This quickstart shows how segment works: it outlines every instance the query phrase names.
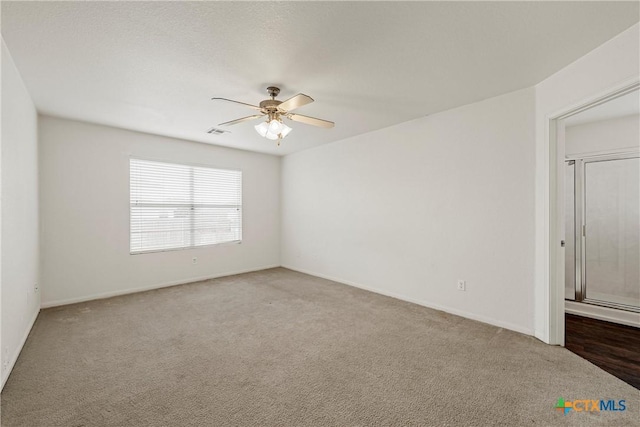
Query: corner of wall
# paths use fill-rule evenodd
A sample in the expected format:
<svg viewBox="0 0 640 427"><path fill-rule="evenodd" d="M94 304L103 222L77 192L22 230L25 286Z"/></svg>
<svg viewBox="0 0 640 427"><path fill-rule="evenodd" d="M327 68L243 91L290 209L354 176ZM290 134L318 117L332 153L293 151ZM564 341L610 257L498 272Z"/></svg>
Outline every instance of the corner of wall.
<svg viewBox="0 0 640 427"><path fill-rule="evenodd" d="M2 66L2 155L0 163L2 203L0 207L0 306L1 330L0 334L1 388L5 384L15 364L40 310L40 295L35 286L40 283L39 242L40 236L39 211L37 111L18 69L3 38L1 44Z"/></svg>

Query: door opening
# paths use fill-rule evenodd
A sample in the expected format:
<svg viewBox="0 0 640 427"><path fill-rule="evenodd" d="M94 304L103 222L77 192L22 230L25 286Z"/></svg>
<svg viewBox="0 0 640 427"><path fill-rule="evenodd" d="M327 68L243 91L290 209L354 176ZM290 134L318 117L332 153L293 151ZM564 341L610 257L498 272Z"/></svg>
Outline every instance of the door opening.
<svg viewBox="0 0 640 427"><path fill-rule="evenodd" d="M640 155L637 151L624 154L567 155L565 181L565 299L576 303L593 305L631 312L640 313ZM585 306L581 308L574 304L565 304L566 311L575 314L589 315L589 307ZM628 320L622 315L617 321L628 325ZM611 310L609 320L615 321L616 312ZM638 119L630 117L633 122Z"/></svg>
<svg viewBox="0 0 640 427"><path fill-rule="evenodd" d="M622 83L608 92L568 108L549 117L548 127L549 137L548 238L547 242L548 266L548 343L565 345L565 311L583 311L596 318L640 326L640 312L633 289L640 288L640 282L634 282L635 275L632 262L638 239L633 237L633 218L638 218L637 202L632 202L628 194L638 194L624 176L633 181L640 150L640 79L635 78ZM615 213L618 217L614 222L609 217Z"/></svg>

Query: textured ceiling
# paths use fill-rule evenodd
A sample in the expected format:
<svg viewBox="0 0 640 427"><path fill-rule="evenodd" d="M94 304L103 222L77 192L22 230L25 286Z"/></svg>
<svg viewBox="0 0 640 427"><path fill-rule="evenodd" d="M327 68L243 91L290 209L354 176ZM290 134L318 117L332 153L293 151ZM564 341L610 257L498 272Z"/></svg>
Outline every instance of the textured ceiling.
<svg viewBox="0 0 640 427"><path fill-rule="evenodd" d="M282 155L370 131L535 84L637 22L639 2L175 2L2 2L2 34L40 113L216 144ZM232 133L216 136L204 132L219 123L252 114L251 110L210 100L214 95L254 104L267 97L265 87L274 84L282 87L281 100L302 91L317 100L296 112L337 122L335 128L327 130L293 122L293 131L280 147L256 134L250 122L228 128Z"/></svg>

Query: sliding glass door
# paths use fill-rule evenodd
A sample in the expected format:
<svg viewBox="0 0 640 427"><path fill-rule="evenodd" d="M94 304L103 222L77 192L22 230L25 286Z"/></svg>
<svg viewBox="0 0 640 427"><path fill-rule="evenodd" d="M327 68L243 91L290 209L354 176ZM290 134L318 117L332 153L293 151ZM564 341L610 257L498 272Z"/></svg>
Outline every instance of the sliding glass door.
<svg viewBox="0 0 640 427"><path fill-rule="evenodd" d="M604 302L617 305L640 307L640 190L640 159L636 158L588 161L584 164L585 190L585 299L597 302Z"/></svg>
<svg viewBox="0 0 640 427"><path fill-rule="evenodd" d="M576 159L567 163L566 238L565 262L566 268L565 279L566 299L640 312L640 159L635 155L604 156Z"/></svg>

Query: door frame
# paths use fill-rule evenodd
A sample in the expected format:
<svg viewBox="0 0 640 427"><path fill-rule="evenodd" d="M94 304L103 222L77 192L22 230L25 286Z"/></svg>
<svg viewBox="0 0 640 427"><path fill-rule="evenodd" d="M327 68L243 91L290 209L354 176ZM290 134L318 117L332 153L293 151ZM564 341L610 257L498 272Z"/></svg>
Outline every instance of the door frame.
<svg viewBox="0 0 640 427"><path fill-rule="evenodd" d="M562 120L586 110L640 89L640 76L635 76L581 102L566 107L546 117L548 158L546 159L549 173L547 193L548 219L546 234L548 238L545 250L549 267L547 271L548 311L548 344L565 346L565 323L564 319L565 309L564 305L565 295L564 276L565 272L564 257L564 247L561 247L561 241L564 237L565 210L564 205L565 196L564 173L565 159L564 126Z"/></svg>

